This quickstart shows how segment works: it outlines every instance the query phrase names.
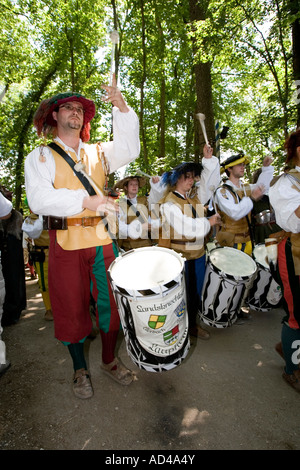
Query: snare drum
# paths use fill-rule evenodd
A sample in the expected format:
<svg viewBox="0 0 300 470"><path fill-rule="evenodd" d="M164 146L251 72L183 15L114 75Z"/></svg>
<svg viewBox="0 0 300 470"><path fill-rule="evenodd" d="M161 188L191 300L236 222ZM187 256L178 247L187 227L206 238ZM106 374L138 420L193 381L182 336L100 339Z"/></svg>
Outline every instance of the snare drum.
<svg viewBox="0 0 300 470"><path fill-rule="evenodd" d="M188 331L188 318L186 310L186 298L184 276L184 257L172 250L161 247L145 247L134 249L115 259L108 269L108 274L115 300L117 304L124 333L127 351L132 360L139 368L153 372L159 372L172 369L181 364L188 353L190 345Z"/></svg>
<svg viewBox="0 0 300 470"><path fill-rule="evenodd" d="M237 249L228 247L220 247L210 251L207 256L207 264L202 292L201 305L199 316L204 323L210 326L218 328L226 328L232 325L236 320L246 294L252 283L257 270L256 264L250 256Z"/></svg>
<svg viewBox="0 0 300 470"><path fill-rule="evenodd" d="M265 244L257 244L253 251L253 257L257 264L258 269L257 272L257 276L253 283L253 285L250 290L246 302L251 309L257 311L269 311L276 307L279 303L282 297L282 292L280 287L273 277L270 271Z"/></svg>

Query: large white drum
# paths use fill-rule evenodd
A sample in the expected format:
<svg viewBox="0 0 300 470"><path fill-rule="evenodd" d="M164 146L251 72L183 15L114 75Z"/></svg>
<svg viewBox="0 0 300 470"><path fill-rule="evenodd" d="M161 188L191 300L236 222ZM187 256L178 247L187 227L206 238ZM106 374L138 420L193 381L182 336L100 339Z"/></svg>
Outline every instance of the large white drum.
<svg viewBox="0 0 300 470"><path fill-rule="evenodd" d="M132 360L139 368L153 372L159 372L172 369L180 364L187 355L190 345L188 331L188 318L186 310L186 300L184 274L184 258L172 250L160 247L147 247L131 250L115 259L108 269L108 273L114 296L117 304L124 333L127 351Z"/></svg>
<svg viewBox="0 0 300 470"><path fill-rule="evenodd" d="M201 320L207 325L218 328L226 328L232 325L236 320L246 294L252 283L257 270L256 262L248 255L235 248L225 247L220 247L211 250L207 255L207 264L202 292L201 303L201 307L199 313Z"/></svg>
<svg viewBox="0 0 300 470"><path fill-rule="evenodd" d="M265 244L257 244L253 251L253 257L258 266L257 275L249 292L246 302L251 309L257 311L269 311L275 308L279 304L282 297L282 293L281 288L272 276L269 266Z"/></svg>

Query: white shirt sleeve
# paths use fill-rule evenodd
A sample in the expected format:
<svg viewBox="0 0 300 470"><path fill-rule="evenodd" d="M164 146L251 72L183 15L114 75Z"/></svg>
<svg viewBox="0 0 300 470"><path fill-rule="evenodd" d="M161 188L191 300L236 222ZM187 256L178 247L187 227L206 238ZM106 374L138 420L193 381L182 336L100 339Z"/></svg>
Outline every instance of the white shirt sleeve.
<svg viewBox="0 0 300 470"><path fill-rule="evenodd" d="M178 234L191 239L195 238L198 240L203 240L205 236L209 233L211 227L208 219L204 217L194 218L185 215L177 205L170 202L168 202L161 205L161 213L165 218L168 224L172 226Z"/></svg>
<svg viewBox="0 0 300 470"><path fill-rule="evenodd" d="M12 211L12 204L0 191L0 218L5 217Z"/></svg>
<svg viewBox="0 0 300 470"><path fill-rule="evenodd" d="M224 188L219 188L216 192L215 200L221 211L226 214L234 220L239 220L244 217L252 210L253 204L252 200L248 197L243 197L240 202L236 203L234 197L229 190L226 189L225 195L222 194L221 189L223 192Z"/></svg>
<svg viewBox="0 0 300 470"><path fill-rule="evenodd" d="M109 164L110 169L110 173L112 173L118 169L136 159L139 155L140 151L139 128L139 121L135 112L130 107L128 113L122 113L117 107L113 107L113 141L110 142L102 143L102 147Z"/></svg>
<svg viewBox="0 0 300 470"><path fill-rule="evenodd" d="M195 184L198 190L198 198L202 204L206 204L209 200L213 194L213 193L219 185L221 179L220 174L220 166L218 158L214 156L210 158L202 158L202 163L203 169L201 175L200 181Z"/></svg>
<svg viewBox="0 0 300 470"><path fill-rule="evenodd" d="M269 189L269 196L270 202L275 212L276 223L284 230L288 232L299 233L300 231L300 218L296 217L295 211L300 205L300 191L294 188L292 182L287 175L284 175Z"/></svg>

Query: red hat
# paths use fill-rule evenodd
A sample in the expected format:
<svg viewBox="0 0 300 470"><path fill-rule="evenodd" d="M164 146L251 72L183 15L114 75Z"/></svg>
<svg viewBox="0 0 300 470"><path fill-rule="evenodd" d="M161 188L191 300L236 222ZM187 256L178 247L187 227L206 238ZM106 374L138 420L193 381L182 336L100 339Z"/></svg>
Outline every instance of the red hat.
<svg viewBox="0 0 300 470"><path fill-rule="evenodd" d="M77 93L68 92L64 93L58 94L49 99L43 100L40 105L35 114L33 121L39 136L45 130L47 126L53 127L57 127L57 122L53 118L52 114L58 107L64 103L74 101L80 102L82 105L84 110L84 114L83 127L80 135L83 141L89 141L89 136L90 122L95 115L95 105L93 101L86 98L82 95Z"/></svg>

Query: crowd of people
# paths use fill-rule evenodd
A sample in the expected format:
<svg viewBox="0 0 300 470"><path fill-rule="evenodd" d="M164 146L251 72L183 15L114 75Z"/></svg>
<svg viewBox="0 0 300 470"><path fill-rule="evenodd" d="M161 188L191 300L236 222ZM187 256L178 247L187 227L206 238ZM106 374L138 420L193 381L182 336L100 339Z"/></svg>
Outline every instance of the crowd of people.
<svg viewBox="0 0 300 470"><path fill-rule="evenodd" d="M285 360L284 379L300 392L299 362L295 361L295 347L300 341L299 295L300 251L300 129L291 134L286 145L288 167L275 182L270 157L264 159L257 181L247 184L242 181L248 160L243 153L233 155L220 164L209 144L204 145L201 163L185 162L159 176L150 177L133 174L116 182L113 188L121 194L117 200L106 191L109 175L136 159L140 151L138 115L127 105L114 79L112 85L103 87L106 93L105 100L112 103L114 138L108 143L89 144L90 124L96 112L94 102L79 94L70 92L58 94L41 102L34 117L34 125L39 136L45 138L45 144L34 149L27 157L25 163L25 185L30 215L22 222L16 217L10 201L2 195L0 201L1 233L10 234L8 227L15 230L14 238L20 241L19 233L23 230L31 244L31 254L46 310L45 319L54 321L54 336L67 347L73 362L73 390L76 397L83 399L93 397L93 387L84 352L84 343L94 326L89 309L92 299L102 344L101 370L120 384L129 385L134 379L134 373L122 364L116 353L116 344L121 325L119 313L107 274L109 266L121 254L133 249L155 246L171 249L184 257L187 312L189 323L189 334L207 340L211 334L200 324L201 297L206 269L207 242L214 240L216 247L231 247L252 256L254 244L263 242L263 236L257 232L257 214L260 200L264 199L269 212L275 211L276 223L268 221L265 237L271 234L278 242L278 260L272 273L284 292L282 305L286 314L283 321L281 342L275 347ZM0 276L1 294L0 313L7 311L10 288L6 279L13 277L6 273L7 237L2 236L1 247L3 274L7 291L5 296L3 280ZM6 367L7 359L1 348L1 367ZM12 323L18 320L20 312L10 315ZM23 295L20 308L24 309L26 300ZM4 313L1 326L6 326ZM6 222L15 219L15 224ZM47 145L49 137L53 141Z"/></svg>

